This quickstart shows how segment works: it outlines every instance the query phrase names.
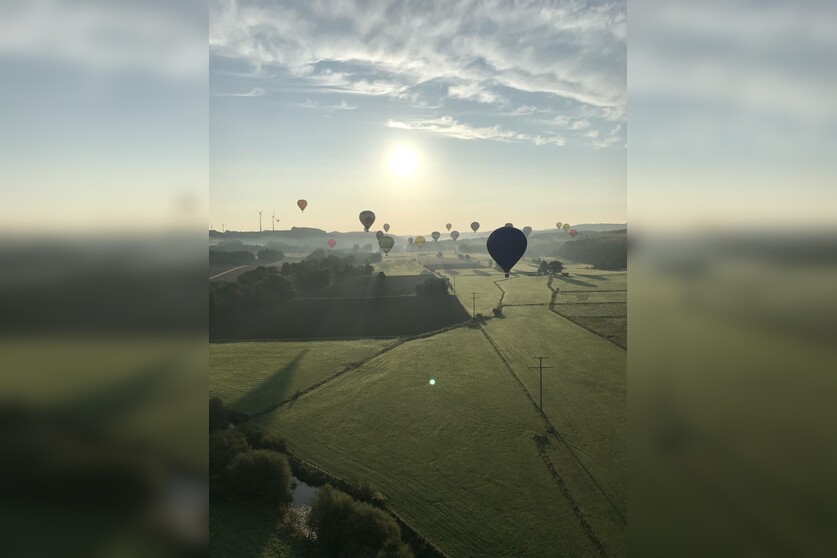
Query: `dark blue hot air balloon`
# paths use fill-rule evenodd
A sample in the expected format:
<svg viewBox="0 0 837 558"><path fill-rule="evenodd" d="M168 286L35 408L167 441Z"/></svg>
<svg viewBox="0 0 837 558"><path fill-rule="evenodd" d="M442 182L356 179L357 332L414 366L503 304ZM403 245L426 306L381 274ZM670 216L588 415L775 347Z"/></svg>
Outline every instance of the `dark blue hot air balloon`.
<svg viewBox="0 0 837 558"><path fill-rule="evenodd" d="M516 228L508 226L504 226L493 231L488 238L486 245L489 253L493 259L505 272L505 277L509 277L509 273L512 267L518 262L525 252L528 244L526 236L522 231Z"/></svg>

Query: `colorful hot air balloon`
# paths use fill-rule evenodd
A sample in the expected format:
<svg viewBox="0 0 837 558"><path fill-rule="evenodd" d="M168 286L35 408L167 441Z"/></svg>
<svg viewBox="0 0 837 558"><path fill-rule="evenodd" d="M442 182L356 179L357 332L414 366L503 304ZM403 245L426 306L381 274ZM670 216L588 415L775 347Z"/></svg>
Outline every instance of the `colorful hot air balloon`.
<svg viewBox="0 0 837 558"><path fill-rule="evenodd" d="M455 230L453 231L451 231L450 234L451 238L455 241L457 240L459 236L459 232Z"/></svg>
<svg viewBox="0 0 837 558"><path fill-rule="evenodd" d="M409 244L413 245L414 239L413 237L409 237L408 240Z"/></svg>
<svg viewBox="0 0 837 558"><path fill-rule="evenodd" d="M390 225L387 223L386 222L383 226L384 231L387 233L388 233L390 229Z"/></svg>
<svg viewBox="0 0 837 558"><path fill-rule="evenodd" d="M561 229L562 227L562 222L557 222L556 225L557 228Z"/></svg>
<svg viewBox="0 0 837 558"><path fill-rule="evenodd" d="M370 227L371 227L375 220L375 215L372 211L368 210L363 210L359 215L359 219L364 227L365 232L368 232Z"/></svg>
<svg viewBox="0 0 837 558"><path fill-rule="evenodd" d="M329 246L332 250L334 248L336 244L336 240L335 239L331 239L327 241Z"/></svg>
<svg viewBox="0 0 837 558"><path fill-rule="evenodd" d="M451 222L446 224L446 228L449 232L451 230L452 226Z"/></svg>
<svg viewBox="0 0 837 558"><path fill-rule="evenodd" d="M574 238L578 233L578 231L574 229L570 229L568 232L569 235Z"/></svg>
<svg viewBox="0 0 837 558"><path fill-rule="evenodd" d="M391 236L385 235L378 239L379 246L384 253L388 254L391 249L393 248L394 244L394 240Z"/></svg>
<svg viewBox="0 0 837 558"><path fill-rule="evenodd" d="M527 239L531 233L533 229L529 226L525 226L522 230L522 232L526 235Z"/></svg>
<svg viewBox="0 0 837 558"><path fill-rule="evenodd" d="M508 227L513 227L513 224L511 223L507 223L503 226Z"/></svg>
<svg viewBox="0 0 837 558"><path fill-rule="evenodd" d="M301 199L297 201L297 206L301 209L299 210L304 211L306 208L308 204L307 200Z"/></svg>
<svg viewBox="0 0 837 558"><path fill-rule="evenodd" d="M475 221L476 222L472 222L470 226L472 230L472 231L476 233L480 226L480 224L479 223Z"/></svg>
<svg viewBox="0 0 837 558"><path fill-rule="evenodd" d="M384 232L380 230L379 229L376 233L376 237L379 241L384 234Z"/></svg>
<svg viewBox="0 0 837 558"><path fill-rule="evenodd" d="M421 250L426 241L424 237L422 236L417 236L414 240L415 245L418 246L420 250Z"/></svg>
<svg viewBox="0 0 837 558"><path fill-rule="evenodd" d="M563 224L563 230L567 231L572 227L568 224L567 223Z"/></svg>
<svg viewBox="0 0 837 558"><path fill-rule="evenodd" d="M438 241L439 237L440 239L440 234L438 231L434 231L433 233L432 231L431 237L433 238L434 242Z"/></svg>
<svg viewBox="0 0 837 558"><path fill-rule="evenodd" d="M520 230L513 227L502 227L493 231L488 238L486 244L487 249L492 258L505 272L505 277L509 277L509 273L513 266L518 262L525 252L527 247L528 242L524 233Z"/></svg>

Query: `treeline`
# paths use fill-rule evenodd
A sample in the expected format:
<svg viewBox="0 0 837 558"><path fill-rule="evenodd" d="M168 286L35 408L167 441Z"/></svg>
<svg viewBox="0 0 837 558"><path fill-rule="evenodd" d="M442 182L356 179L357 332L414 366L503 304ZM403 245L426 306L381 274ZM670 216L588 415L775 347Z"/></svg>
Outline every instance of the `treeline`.
<svg viewBox="0 0 837 558"><path fill-rule="evenodd" d="M231 426L231 413L219 398L212 398L209 405L210 431L209 457L210 473L210 495L214 499L261 510L266 514L274 513L278 509L281 515L286 515L293 500L293 476L284 441L277 436L249 423ZM296 539L305 539L310 555L337 558L413 558L414 554L408 545L402 541L401 529L394 517L381 508L359 500L327 484L321 488L304 520L304 525L314 534L312 538L304 528L297 528L293 534ZM376 494L366 483L364 490Z"/></svg>
<svg viewBox="0 0 837 558"><path fill-rule="evenodd" d="M250 265L256 262L268 264L278 262L285 258L285 254L281 250L269 249L259 249L255 255L252 251L242 250L220 250L210 249L209 254L209 265Z"/></svg>
<svg viewBox="0 0 837 558"><path fill-rule="evenodd" d="M281 270L281 276L291 278L295 289L301 292L311 291L325 287L331 284L333 280L349 276L370 275L374 270L369 261L380 261L380 254L370 254L361 260L352 255L341 258L332 254L327 254L322 250L318 249L308 256L302 262L294 263L283 263Z"/></svg>
<svg viewBox="0 0 837 558"><path fill-rule="evenodd" d="M601 269L627 269L627 231L617 231L605 235L582 238L564 244L560 249L561 255L576 262L585 263Z"/></svg>

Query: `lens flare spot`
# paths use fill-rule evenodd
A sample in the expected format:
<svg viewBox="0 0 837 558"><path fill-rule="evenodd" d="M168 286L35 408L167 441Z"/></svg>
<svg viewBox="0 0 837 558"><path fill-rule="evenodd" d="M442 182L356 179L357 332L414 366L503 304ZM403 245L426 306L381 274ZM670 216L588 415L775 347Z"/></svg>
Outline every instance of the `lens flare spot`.
<svg viewBox="0 0 837 558"><path fill-rule="evenodd" d="M429 380L429 384L431 385L435 385L436 381L436 380L432 378Z"/></svg>

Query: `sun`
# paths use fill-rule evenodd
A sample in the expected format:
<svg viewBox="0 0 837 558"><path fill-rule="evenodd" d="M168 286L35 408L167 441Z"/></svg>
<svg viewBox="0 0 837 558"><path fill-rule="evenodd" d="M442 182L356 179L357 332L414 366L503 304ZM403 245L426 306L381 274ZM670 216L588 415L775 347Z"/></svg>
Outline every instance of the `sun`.
<svg viewBox="0 0 837 558"><path fill-rule="evenodd" d="M418 162L415 152L410 149L404 148L399 148L394 151L390 157L389 162L391 172L397 176L404 178L412 177L416 173Z"/></svg>

